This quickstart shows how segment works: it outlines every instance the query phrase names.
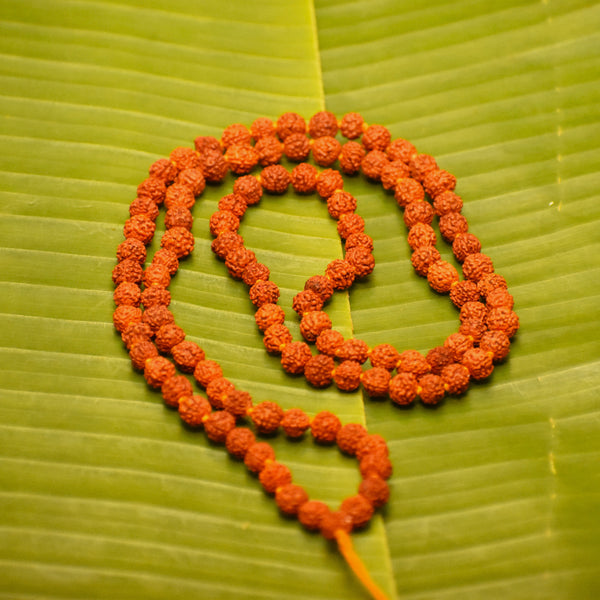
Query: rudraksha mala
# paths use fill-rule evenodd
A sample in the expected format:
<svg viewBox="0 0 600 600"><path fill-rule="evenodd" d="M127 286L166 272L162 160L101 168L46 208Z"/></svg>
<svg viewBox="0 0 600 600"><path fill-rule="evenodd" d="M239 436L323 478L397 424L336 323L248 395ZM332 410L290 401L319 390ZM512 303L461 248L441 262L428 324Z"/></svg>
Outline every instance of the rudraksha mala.
<svg viewBox="0 0 600 600"><path fill-rule="evenodd" d="M380 125L367 125L358 113L348 113L339 121L331 112L321 110L307 122L302 116L288 111L277 119L259 118L249 128L241 124L228 125L220 138L197 137L192 148L179 147L150 166L149 175L137 188L137 198L131 203L113 274L115 311L112 319L129 352L134 367L143 372L148 385L161 390L165 404L176 409L189 427L202 428L213 443L224 444L228 452L256 474L266 492L273 495L281 513L296 516L303 526L335 541L351 566L374 598L386 598L369 577L352 548L349 532L367 525L375 510L388 502L389 490L386 482L392 472L386 441L355 422L343 425L335 414L325 410L311 417L299 408L284 410L272 400L255 403L248 392L238 389L196 343L188 340L169 309L171 297L168 287L182 260L194 250L192 207L208 183L220 183L229 171L239 176L210 219L213 251L234 278L246 283L267 352L280 355L283 370L291 374L303 374L311 386L321 389L333 383L344 392L363 388L370 397L388 397L397 405L409 405L418 398L427 405L437 404L447 395L461 395L473 380L485 380L506 356L519 323L505 279L496 273L491 259L481 252L481 243L468 229L460 197L454 193L456 178L404 139L392 140L389 130ZM459 310L460 329L425 355L411 349L400 352L389 343L370 347L360 339L344 339L323 309L335 291L348 289L356 279L367 277L374 268L373 241L365 231L365 222L356 212L357 200L344 189L342 173L350 175L360 172L392 194L404 214L414 270L439 294L447 294ZM345 247L344 259L333 259L322 273L309 278L292 302L304 341L293 340L278 302L280 289L270 279L270 272L245 245L239 230L246 209L259 203L264 192L281 195L291 186L299 194L317 193L325 202ZM277 460L272 446L259 436L281 430L290 438L299 438L309 431L319 444L337 444L341 451L357 459L362 479L356 494L345 499L335 512L318 500L310 500L303 488L293 483L291 470ZM159 207L166 206L165 231L158 250L146 268L146 247L153 239ZM437 236L431 225L437 215L441 234L462 266L463 277L436 249ZM183 373L191 373L205 395L195 394L191 382ZM296 165L288 171L280 162L283 156Z"/></svg>

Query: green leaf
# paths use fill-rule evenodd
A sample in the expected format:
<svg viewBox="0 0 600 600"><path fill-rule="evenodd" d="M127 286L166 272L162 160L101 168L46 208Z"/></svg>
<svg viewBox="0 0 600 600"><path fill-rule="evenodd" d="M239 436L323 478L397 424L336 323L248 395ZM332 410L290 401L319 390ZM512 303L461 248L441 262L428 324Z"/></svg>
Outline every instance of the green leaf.
<svg viewBox="0 0 600 600"><path fill-rule="evenodd" d="M331 409L345 422L362 421L389 441L394 468L390 503L365 531L353 535L357 549L376 582L393 598L593 598L600 592L598 508L600 305L598 249L599 6L582 1L417 3L385 1L202 2L174 0L19 0L0 3L1 164L0 281L0 598L367 598L334 547L283 516L246 469L199 433L188 431L132 367L112 323L112 266L129 205L151 162L200 135L219 135L226 125L293 110L307 117L325 107L340 116L352 110L404 137L456 175L470 227L509 284L522 325L507 359L486 382L432 410L419 405L406 410L335 390L317 391L282 372L277 357L265 354L244 285L231 279L210 250L209 217L234 180L208 188L195 208L196 252L183 263L171 286L175 319L235 383L259 401L272 398L285 407L300 406L310 414ZM328 310L337 329L367 341L426 351L457 329L457 311L412 271L404 223L392 197L361 177L347 180L375 244L376 270L347 295L337 293ZM266 197L244 217L241 233L280 287L289 327L299 336L290 301L306 280L343 252L333 222L317 197ZM335 506L359 483L355 463L332 448L273 439L277 453L311 495Z"/></svg>

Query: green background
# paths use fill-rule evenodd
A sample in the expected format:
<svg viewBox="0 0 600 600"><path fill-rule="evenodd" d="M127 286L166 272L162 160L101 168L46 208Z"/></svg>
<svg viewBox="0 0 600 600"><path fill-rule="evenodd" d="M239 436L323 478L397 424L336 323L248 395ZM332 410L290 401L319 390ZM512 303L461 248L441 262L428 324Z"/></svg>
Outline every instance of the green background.
<svg viewBox="0 0 600 600"><path fill-rule="evenodd" d="M367 597L334 548L282 516L251 475L201 434L189 433L133 369L112 324L111 270L129 205L151 162L200 135L219 135L226 125L293 110L307 116L325 108L339 115L355 110L410 141L456 175L466 217L513 293L522 325L507 361L483 384L433 410L418 405L408 410L330 389L322 392L282 373L276 357L265 354L244 286L231 280L209 250L208 218L233 180L207 191L195 208L196 252L183 265L172 285L176 320L241 389L308 411L334 410L344 422L360 420L389 440L394 466L391 502L354 543L373 576L392 599L593 598L600 596L599 497L599 265L600 4L573 0L320 1L0 0L0 281L0 598L221 599L361 599ZM457 329L457 311L412 271L402 218L391 197L359 177L345 186L359 198L359 211L376 243L374 275L333 300L330 313L337 329L367 341L426 351ZM299 331L289 303L306 278L343 253L332 221L317 198L290 195L268 198L246 215L241 232L280 286L291 330ZM333 449L275 439L276 451L311 494L334 505L356 489L356 464Z"/></svg>

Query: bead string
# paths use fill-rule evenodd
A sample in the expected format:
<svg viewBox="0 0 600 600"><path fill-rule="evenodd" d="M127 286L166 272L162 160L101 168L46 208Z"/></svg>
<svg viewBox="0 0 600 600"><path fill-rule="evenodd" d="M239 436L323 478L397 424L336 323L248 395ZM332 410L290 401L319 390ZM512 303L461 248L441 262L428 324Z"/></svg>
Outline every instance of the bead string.
<svg viewBox="0 0 600 600"><path fill-rule="evenodd" d="M282 514L295 515L304 526L337 541L341 552L373 597L384 598L353 553L348 532L365 526L390 495L386 481L392 471L386 440L355 423L343 425L335 414L324 410L311 418L298 407L286 411L270 400L254 404L249 393L236 388L198 345L187 339L168 308L171 298L168 287L182 260L194 247L192 207L208 182L220 183L230 169L237 176L232 193L223 196L209 222L214 240L211 247L233 277L249 285L249 296L256 309L255 319L268 352L280 354L284 371L303 375L317 389L333 383L348 392L361 386L372 397L388 396L399 405L411 404L418 396L424 404L437 404L447 394L465 393L470 381L488 378L496 363L506 358L519 322L505 281L494 269L461 213L462 199L453 192L457 179L404 139L392 140L387 128L366 124L358 113L347 113L339 123L333 114L322 110L307 122L297 113L284 113L275 123L265 118L255 120L250 129L238 123L225 128L220 141L212 137L196 137L195 149L180 147L151 165L148 178L139 184L117 253L118 262L113 271L115 310L113 317L136 369L142 370L149 385L160 389L166 405L176 408L187 426L203 428L210 441L221 444L257 476L266 492L273 495ZM345 174L361 172L393 193L404 214L414 269L439 293L447 293L460 311L461 328L425 356L411 349L401 353L387 343L370 348L363 340L345 339L333 327L323 308L334 292L350 288L355 279L368 276L374 268L373 241L364 231L364 221L356 212L356 199L343 189L343 175L331 166L337 161ZM245 245L238 231L247 207L258 204L264 192L280 195L291 185L297 193L318 193L325 201L345 246L345 258L330 261L323 275L311 276L293 301L305 342L293 340L278 302L279 289L270 279L270 272ZM357 494L345 499L336 511L310 497L300 486L293 484L290 470L276 459L272 446L254 434L272 434L281 428L289 438L300 438L308 429L319 444L337 444L341 451L358 459L362 479ZM454 267L440 257L431 223L437 214L441 233L462 265L463 281ZM146 247L153 239L160 204L167 208L161 246L145 270ZM186 375L176 375L176 365L182 373L191 373L207 396L195 395ZM298 165L290 172L280 164L283 155ZM314 162L325 170L319 171L306 160L311 153ZM247 417L254 430L237 424ZM263 167L258 176L248 174L259 164ZM349 141L342 145L336 138L338 132ZM314 356L308 343L314 343L318 351ZM362 371L368 359L372 368Z"/></svg>

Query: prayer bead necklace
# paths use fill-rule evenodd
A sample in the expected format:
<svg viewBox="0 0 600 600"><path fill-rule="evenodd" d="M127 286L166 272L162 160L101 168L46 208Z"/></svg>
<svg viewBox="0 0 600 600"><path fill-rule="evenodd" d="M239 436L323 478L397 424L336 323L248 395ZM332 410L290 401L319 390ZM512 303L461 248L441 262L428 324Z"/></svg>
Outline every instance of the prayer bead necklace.
<svg viewBox="0 0 600 600"><path fill-rule="evenodd" d="M229 171L238 176L230 193L223 196L209 222L213 253L224 262L231 276L246 283L266 351L280 355L282 368L291 375L303 374L310 385L320 389L334 383L342 391L353 391L361 386L370 397L388 397L398 405L409 405L418 398L425 404L437 404L447 395L464 394L471 380L484 380L507 355L519 322L504 278L495 273L491 259L482 253L479 239L469 232L460 197L454 193L456 178L404 139L394 139L382 125L367 125L358 113L347 113L340 121L329 111L320 111L309 120L289 111L277 119L259 118L248 128L240 123L228 126L220 138L197 137L193 148L177 147L168 157L153 162L130 207L112 276L115 285L113 322L128 349L133 366L142 372L149 386L160 389L166 405L177 409L182 420L190 427L203 429L213 443L224 444L229 454L256 474L266 493L273 495L282 514L296 516L303 526L337 542L342 554L374 598L385 598L352 549L349 533L368 524L375 510L387 503L392 466L385 440L356 422L343 425L335 414L324 410L311 417L299 408L285 410L271 400L255 403L248 392L238 389L196 343L188 340L168 307L171 300L169 285L182 260L194 250L192 207L208 183L220 183ZM348 290L355 280L369 276L374 267L373 241L365 231L365 222L356 212L357 200L343 188L342 172L350 175L360 172L392 194L404 214L413 267L437 293L448 295L459 311L460 329L425 355L411 349L400 352L389 343L370 347L363 340L342 338L323 309L335 291ZM294 341L278 303L279 291L266 265L259 262L238 232L246 209L259 203L264 192L282 195L290 186L299 194L317 193L325 202L345 248L344 258L331 260L323 273L310 277L292 302L304 341ZM358 461L362 479L356 494L345 499L335 511L319 500L311 500L303 488L293 483L289 468L277 460L271 444L256 437L281 430L290 438L299 438L309 431L318 444L334 444ZM146 246L152 241L160 205L166 205L165 232L151 262L146 267ZM462 267L463 277L436 249L436 234L431 225L435 216L439 218L439 231ZM175 370L192 374L207 396L195 394L190 380ZM280 164L283 156L298 164L290 171ZM239 423L247 419L252 423L248 428ZM342 144L337 138L338 133L348 141ZM320 170L307 160L310 154ZM260 174L249 174L260 165Z"/></svg>

